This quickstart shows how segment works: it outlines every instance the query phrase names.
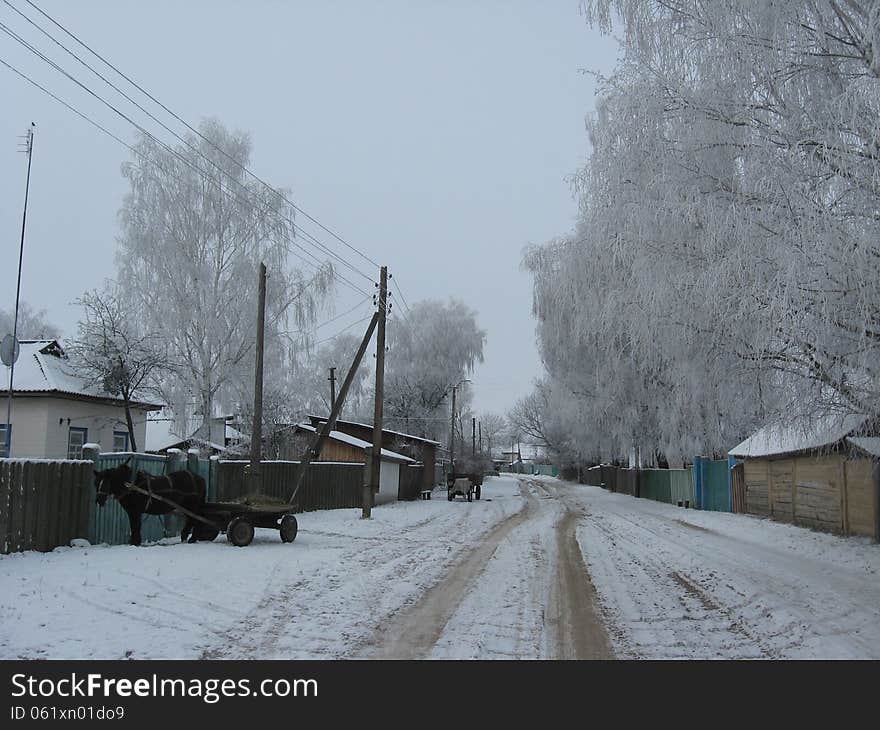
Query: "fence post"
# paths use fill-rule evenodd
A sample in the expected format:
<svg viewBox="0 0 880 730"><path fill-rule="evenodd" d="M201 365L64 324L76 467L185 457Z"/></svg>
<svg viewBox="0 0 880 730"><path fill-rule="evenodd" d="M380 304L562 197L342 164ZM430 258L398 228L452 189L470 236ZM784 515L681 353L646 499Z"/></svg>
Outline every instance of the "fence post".
<svg viewBox="0 0 880 730"><path fill-rule="evenodd" d="M199 450L196 448L192 448L187 451L186 464L186 469L197 475L198 471Z"/></svg>
<svg viewBox="0 0 880 730"><path fill-rule="evenodd" d="M166 472L168 473L185 469L187 464L187 460L182 450L174 448L167 449L166 460L167 467Z"/></svg>
<svg viewBox="0 0 880 730"><path fill-rule="evenodd" d="M694 480L695 506L698 509L703 509L703 493L704 489L703 474L703 458L698 456L694 458Z"/></svg>

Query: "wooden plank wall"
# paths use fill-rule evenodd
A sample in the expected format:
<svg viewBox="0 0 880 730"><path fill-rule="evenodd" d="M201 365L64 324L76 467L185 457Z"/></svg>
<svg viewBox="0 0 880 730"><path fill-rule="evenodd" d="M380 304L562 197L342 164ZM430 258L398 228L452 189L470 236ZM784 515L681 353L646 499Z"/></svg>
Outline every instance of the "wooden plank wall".
<svg viewBox="0 0 880 730"><path fill-rule="evenodd" d="M0 553L18 552L27 550L50 551L56 547L70 544L71 539L87 537L90 499L92 495L92 463L86 461L0 460Z"/></svg>
<svg viewBox="0 0 880 730"><path fill-rule="evenodd" d="M872 475L873 461L868 458L853 457L847 458L839 453L804 455L782 459L745 459L743 470L746 512L828 532L874 536L874 491Z"/></svg>
<svg viewBox="0 0 880 730"><path fill-rule="evenodd" d="M874 537L874 510L873 461L863 458L855 458L845 460L845 475L847 495L847 508L848 526L850 534L862 535Z"/></svg>
<svg viewBox="0 0 880 730"><path fill-rule="evenodd" d="M837 454L818 456L801 456L796 459L797 467L796 489L794 496L794 520L796 524L832 532L845 532L842 508L842 495L844 488L842 474L842 457Z"/></svg>
<svg viewBox="0 0 880 730"><path fill-rule="evenodd" d="M776 520L790 523L794 521L793 495L794 473L795 463L793 459L781 459L769 461L769 489L770 515Z"/></svg>
<svg viewBox="0 0 880 730"><path fill-rule="evenodd" d="M749 514L764 516L770 516L769 483L769 462L765 460L753 459L747 459L744 463L745 496L746 510Z"/></svg>

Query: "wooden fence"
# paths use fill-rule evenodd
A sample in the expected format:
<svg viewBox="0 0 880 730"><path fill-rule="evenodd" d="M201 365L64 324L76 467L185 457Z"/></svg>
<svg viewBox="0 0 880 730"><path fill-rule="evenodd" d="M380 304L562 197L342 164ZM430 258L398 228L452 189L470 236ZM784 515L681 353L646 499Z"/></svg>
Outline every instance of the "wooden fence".
<svg viewBox="0 0 880 730"><path fill-rule="evenodd" d="M171 451L167 456L133 453L99 453L88 450L89 459L80 461L20 460L0 459L0 554L29 550L49 551L76 538L88 539L92 544L126 545L131 537L128 516L115 499L108 500L104 507L96 507L93 471L113 468L127 461L132 469L160 475L184 468L206 479L208 498L212 501L236 500L246 494L245 461L226 461L199 459L197 455ZM358 463L318 463L310 464L292 511L344 508L361 507L365 465ZM286 502L295 484L299 461L269 461L261 464L263 494ZM145 543L178 535L183 519L176 515L144 515L142 519L142 538ZM422 467L402 466L399 498L416 498L421 490Z"/></svg>
<svg viewBox="0 0 880 730"><path fill-rule="evenodd" d="M414 500L420 497L423 486L424 464L418 464L414 465L402 464L399 470L400 475L399 479L398 500Z"/></svg>
<svg viewBox="0 0 880 730"><path fill-rule="evenodd" d="M89 525L89 504L93 501L92 480L92 461L9 460L1 459L0 464L0 553L5 554L27 550L50 551L58 546L69 544L72 539L87 538Z"/></svg>
<svg viewBox="0 0 880 730"><path fill-rule="evenodd" d="M356 508L361 506L364 481L364 465L360 463L328 462L313 462L309 467L295 501L297 511L309 511L321 509ZM268 461L261 464L261 493L273 498L287 501L295 487L300 461ZM219 502L238 499L246 494L245 470L248 461L215 461L215 497Z"/></svg>

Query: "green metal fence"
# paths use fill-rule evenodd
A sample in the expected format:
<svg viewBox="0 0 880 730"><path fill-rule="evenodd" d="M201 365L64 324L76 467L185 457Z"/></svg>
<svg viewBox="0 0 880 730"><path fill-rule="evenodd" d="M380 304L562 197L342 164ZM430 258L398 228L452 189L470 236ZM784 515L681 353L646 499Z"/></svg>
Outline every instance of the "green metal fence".
<svg viewBox="0 0 880 730"><path fill-rule="evenodd" d="M216 490L216 482L214 460L200 459L195 453L187 454L172 449L167 455L122 452L93 455L94 469L99 471L114 468L128 462L133 473L140 471L156 476L182 470L187 470L202 477L206 483L208 501L212 499ZM103 507L96 506L93 493L90 503L88 540L93 544L106 544L113 545L128 544L130 537L130 525L128 516L116 500L108 500ZM184 521L180 515L144 515L141 520L142 542L152 542L179 535Z"/></svg>
<svg viewBox="0 0 880 730"><path fill-rule="evenodd" d="M693 467L689 467L686 469L673 469L669 470L670 484L670 502L673 504L688 507L695 507Z"/></svg>
<svg viewBox="0 0 880 730"><path fill-rule="evenodd" d="M638 496L660 502L667 503L671 503L671 497L670 470L662 469L644 469L640 471L639 494Z"/></svg>

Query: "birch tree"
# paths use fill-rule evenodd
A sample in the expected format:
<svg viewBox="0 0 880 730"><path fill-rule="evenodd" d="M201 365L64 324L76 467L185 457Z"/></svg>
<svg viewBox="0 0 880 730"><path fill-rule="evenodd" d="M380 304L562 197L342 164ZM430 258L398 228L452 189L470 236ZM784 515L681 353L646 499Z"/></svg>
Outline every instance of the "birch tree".
<svg viewBox="0 0 880 730"><path fill-rule="evenodd" d="M250 163L251 144L247 134L229 131L214 119L200 124L201 138L191 135L171 153L146 136L138 141L133 159L122 167L130 188L121 210L122 231L117 257L120 284L141 312L146 329L162 331L178 376L163 383L164 394L180 420L197 410L207 439L210 419L218 408L239 410L252 391L258 272L261 260L268 268L266 332L266 381L290 360L279 334L292 322L300 330L313 324L333 280L329 264L308 277L287 263L294 232L293 212L281 193L248 178L243 169ZM182 432L190 432L189 424L178 426Z"/></svg>
<svg viewBox="0 0 880 730"><path fill-rule="evenodd" d="M477 363L482 362L486 333L478 326L476 313L460 301L451 298L448 302L425 300L414 304L405 318L394 317L388 329L389 351L386 358L385 399L384 413L391 426L418 435L440 438L448 432L449 400L453 387L472 373ZM459 390L457 408L462 413L463 395Z"/></svg>

